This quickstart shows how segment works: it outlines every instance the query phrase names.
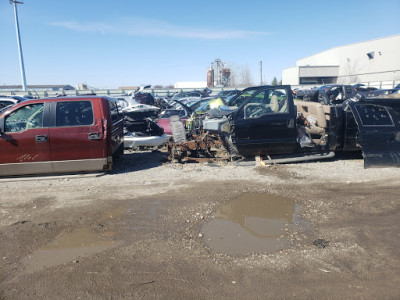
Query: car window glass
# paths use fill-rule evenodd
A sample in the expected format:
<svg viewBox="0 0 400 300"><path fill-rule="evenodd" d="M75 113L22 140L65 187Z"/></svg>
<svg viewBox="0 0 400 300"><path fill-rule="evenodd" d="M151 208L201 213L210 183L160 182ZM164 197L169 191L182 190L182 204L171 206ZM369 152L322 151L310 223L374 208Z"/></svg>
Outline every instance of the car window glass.
<svg viewBox="0 0 400 300"><path fill-rule="evenodd" d="M119 115L118 106L116 102L112 100L109 101L109 102L111 118L112 121L118 120Z"/></svg>
<svg viewBox="0 0 400 300"><path fill-rule="evenodd" d="M13 112L5 118L5 132L20 132L28 129L39 128L43 128L43 113L44 103L38 103L24 106Z"/></svg>
<svg viewBox="0 0 400 300"><path fill-rule="evenodd" d="M181 117L186 117L187 115L186 110L181 110L179 114L179 117L183 118Z"/></svg>
<svg viewBox="0 0 400 300"><path fill-rule="evenodd" d="M121 109L125 108L129 106L129 104L125 99L119 98L117 100L117 104Z"/></svg>
<svg viewBox="0 0 400 300"><path fill-rule="evenodd" d="M93 110L91 101L67 101L63 102L57 102L56 107L56 127L71 126L85 126L93 124Z"/></svg>
<svg viewBox="0 0 400 300"><path fill-rule="evenodd" d="M5 100L1 100L0 103L0 108L1 108L14 104L15 102Z"/></svg>
<svg viewBox="0 0 400 300"><path fill-rule="evenodd" d="M287 93L285 89L268 89L257 93L248 103L246 103L243 109L244 110L243 117L246 119L258 118L267 114L286 113L288 112Z"/></svg>
<svg viewBox="0 0 400 300"><path fill-rule="evenodd" d="M229 106L234 106L238 107L240 106L248 99L254 94L254 90L248 90L250 91L246 91L242 94L237 97L238 98L232 99L232 100L229 104Z"/></svg>
<svg viewBox="0 0 400 300"><path fill-rule="evenodd" d="M181 111L180 110L170 109L168 110L166 110L163 115L162 117L163 119L168 118L172 116L179 115Z"/></svg>

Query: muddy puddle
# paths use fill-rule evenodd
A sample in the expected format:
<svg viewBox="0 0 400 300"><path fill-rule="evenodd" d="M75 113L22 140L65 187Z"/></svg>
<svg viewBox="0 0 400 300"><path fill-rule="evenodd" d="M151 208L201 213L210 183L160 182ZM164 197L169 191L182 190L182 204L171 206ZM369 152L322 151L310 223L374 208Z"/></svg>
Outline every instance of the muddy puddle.
<svg viewBox="0 0 400 300"><path fill-rule="evenodd" d="M114 246L117 243L110 237L114 234L110 232L102 233L102 236L98 235L89 228L81 228L81 229L68 233L63 233L59 235L49 244L40 248L26 258L24 260L28 272L37 271L46 268L70 262L79 262L79 257L101 252Z"/></svg>
<svg viewBox="0 0 400 300"><path fill-rule="evenodd" d="M256 253L275 252L289 247L289 240L283 237L285 227L289 225L293 225L298 217L296 214L296 206L294 200L288 199L273 195L257 193L246 193L235 199L225 204L214 213L213 218L202 226L201 231L205 244L216 252L233 255L242 255Z"/></svg>
<svg viewBox="0 0 400 300"><path fill-rule="evenodd" d="M96 232L92 229L88 227L84 227L71 232L64 232L59 235L52 241L48 244L38 249L26 258L25 258L23 262L28 272L32 272L59 265L72 262L79 263L79 258L93 254L98 253L118 245L119 243L113 239L115 233L111 231L101 232ZM104 212L103 217L103 221L107 222L107 219L113 219L125 215L130 211L124 206L120 206Z"/></svg>

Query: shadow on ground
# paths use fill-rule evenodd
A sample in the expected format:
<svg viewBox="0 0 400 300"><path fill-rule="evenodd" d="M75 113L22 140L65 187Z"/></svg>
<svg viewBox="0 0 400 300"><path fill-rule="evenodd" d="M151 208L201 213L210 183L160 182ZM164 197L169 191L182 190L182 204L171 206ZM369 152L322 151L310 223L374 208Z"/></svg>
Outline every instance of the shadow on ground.
<svg viewBox="0 0 400 300"><path fill-rule="evenodd" d="M363 159L362 151L346 152L340 151L342 152L337 152L335 156L335 160L348 160Z"/></svg>
<svg viewBox="0 0 400 300"><path fill-rule="evenodd" d="M168 153L157 150L152 151L135 151L131 152L125 151L124 155L114 161L113 169L112 174L118 174L137 171L159 167L163 164L168 162Z"/></svg>

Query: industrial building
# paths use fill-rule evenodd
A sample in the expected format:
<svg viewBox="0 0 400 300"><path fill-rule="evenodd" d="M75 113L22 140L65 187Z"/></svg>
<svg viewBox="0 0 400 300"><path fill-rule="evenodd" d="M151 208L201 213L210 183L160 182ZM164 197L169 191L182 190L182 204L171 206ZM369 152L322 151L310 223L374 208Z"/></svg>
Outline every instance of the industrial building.
<svg viewBox="0 0 400 300"><path fill-rule="evenodd" d="M333 83L346 84L363 83L367 85L379 87L389 87L394 84L400 82L400 34L392 36L336 47L302 59L298 60L295 67L284 69L282 73L282 83L294 86L315 85L329 84Z"/></svg>

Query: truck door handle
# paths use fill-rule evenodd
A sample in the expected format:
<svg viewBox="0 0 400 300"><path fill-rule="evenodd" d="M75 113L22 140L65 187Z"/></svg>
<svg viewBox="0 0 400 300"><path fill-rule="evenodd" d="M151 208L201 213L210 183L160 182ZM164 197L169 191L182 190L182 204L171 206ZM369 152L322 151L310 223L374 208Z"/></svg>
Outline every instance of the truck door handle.
<svg viewBox="0 0 400 300"><path fill-rule="evenodd" d="M35 142L39 143L42 142L47 142L48 140L48 136L46 135L36 135L35 138Z"/></svg>
<svg viewBox="0 0 400 300"><path fill-rule="evenodd" d="M94 133L89 133L88 135L88 139L91 140L100 140L100 133L98 132L92 132Z"/></svg>

